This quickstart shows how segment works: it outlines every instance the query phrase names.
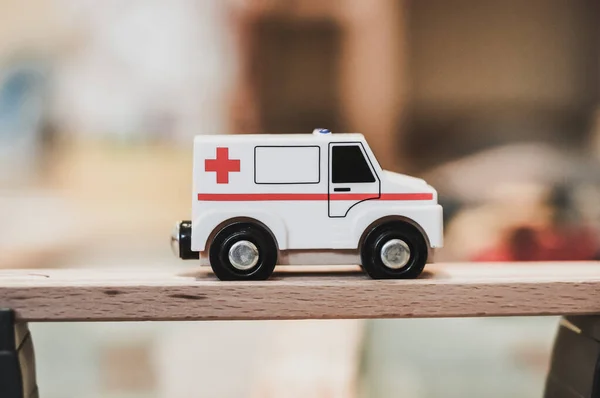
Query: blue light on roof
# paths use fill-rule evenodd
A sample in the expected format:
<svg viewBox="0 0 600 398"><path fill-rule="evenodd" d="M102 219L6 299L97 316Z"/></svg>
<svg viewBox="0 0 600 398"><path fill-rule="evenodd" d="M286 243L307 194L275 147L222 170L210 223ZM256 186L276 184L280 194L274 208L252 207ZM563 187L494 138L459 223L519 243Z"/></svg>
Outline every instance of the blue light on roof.
<svg viewBox="0 0 600 398"><path fill-rule="evenodd" d="M328 129L320 128L316 128L318 129L313 130L313 134L331 134L331 131Z"/></svg>

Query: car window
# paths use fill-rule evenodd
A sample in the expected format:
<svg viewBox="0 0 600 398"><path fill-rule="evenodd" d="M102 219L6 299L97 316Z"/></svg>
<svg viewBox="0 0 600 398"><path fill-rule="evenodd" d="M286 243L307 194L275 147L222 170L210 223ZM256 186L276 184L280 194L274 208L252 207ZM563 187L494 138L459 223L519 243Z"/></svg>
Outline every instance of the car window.
<svg viewBox="0 0 600 398"><path fill-rule="evenodd" d="M337 145L332 147L332 183L363 183L376 182L375 178L359 145Z"/></svg>

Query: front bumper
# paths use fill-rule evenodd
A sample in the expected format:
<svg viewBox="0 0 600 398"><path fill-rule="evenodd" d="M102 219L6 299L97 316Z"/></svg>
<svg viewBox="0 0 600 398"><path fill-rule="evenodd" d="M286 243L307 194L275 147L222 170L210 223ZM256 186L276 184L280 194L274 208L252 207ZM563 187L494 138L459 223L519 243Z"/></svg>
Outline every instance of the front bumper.
<svg viewBox="0 0 600 398"><path fill-rule="evenodd" d="M191 250L192 225L191 221L181 221L176 223L176 224L171 235L171 247L176 256L184 260L199 259L199 252Z"/></svg>

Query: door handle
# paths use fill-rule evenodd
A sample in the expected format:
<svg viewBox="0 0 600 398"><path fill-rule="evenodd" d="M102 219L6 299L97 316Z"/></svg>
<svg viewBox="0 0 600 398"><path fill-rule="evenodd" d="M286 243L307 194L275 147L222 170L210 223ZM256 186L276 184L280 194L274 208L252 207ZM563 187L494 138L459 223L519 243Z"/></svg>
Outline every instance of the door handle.
<svg viewBox="0 0 600 398"><path fill-rule="evenodd" d="M334 192L350 192L351 190L351 188L349 187L336 187L338 188L334 188Z"/></svg>

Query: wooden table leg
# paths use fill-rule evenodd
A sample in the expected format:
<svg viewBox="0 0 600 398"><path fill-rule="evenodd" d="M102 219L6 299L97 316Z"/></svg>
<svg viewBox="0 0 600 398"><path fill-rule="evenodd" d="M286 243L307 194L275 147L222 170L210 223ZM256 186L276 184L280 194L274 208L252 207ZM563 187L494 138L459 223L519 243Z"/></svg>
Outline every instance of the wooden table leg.
<svg viewBox="0 0 600 398"><path fill-rule="evenodd" d="M544 398L600 398L600 316L574 316L562 318L554 345L549 373L546 382Z"/></svg>
<svg viewBox="0 0 600 398"><path fill-rule="evenodd" d="M39 398L35 374L35 364L34 351L32 339L27 323L23 322L16 322L14 311L7 309L0 309L0 397L5 398Z"/></svg>

